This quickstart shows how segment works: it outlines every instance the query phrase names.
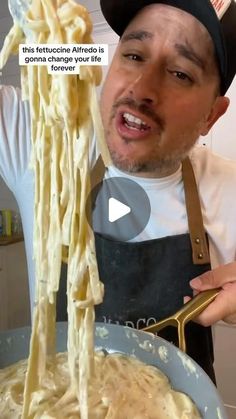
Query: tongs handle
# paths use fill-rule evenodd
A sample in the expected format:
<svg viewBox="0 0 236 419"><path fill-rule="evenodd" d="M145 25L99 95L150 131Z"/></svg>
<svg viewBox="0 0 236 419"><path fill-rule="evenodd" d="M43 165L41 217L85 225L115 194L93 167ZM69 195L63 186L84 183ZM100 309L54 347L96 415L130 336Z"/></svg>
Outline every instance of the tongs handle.
<svg viewBox="0 0 236 419"><path fill-rule="evenodd" d="M184 333L184 328L187 323L194 318L204 310L216 297L219 294L220 290L218 287L217 289L213 289L204 291L196 295L193 299L188 302L179 310L173 315L150 326L146 327L142 330L154 333L168 326L177 326L178 330L179 344L180 349L184 351L186 350L185 338Z"/></svg>
<svg viewBox="0 0 236 419"><path fill-rule="evenodd" d="M185 323L185 324L194 318L204 310L216 297L219 294L220 290L219 288L215 289L214 289L203 291L198 294L192 299L185 304L183 306L175 315L175 318Z"/></svg>

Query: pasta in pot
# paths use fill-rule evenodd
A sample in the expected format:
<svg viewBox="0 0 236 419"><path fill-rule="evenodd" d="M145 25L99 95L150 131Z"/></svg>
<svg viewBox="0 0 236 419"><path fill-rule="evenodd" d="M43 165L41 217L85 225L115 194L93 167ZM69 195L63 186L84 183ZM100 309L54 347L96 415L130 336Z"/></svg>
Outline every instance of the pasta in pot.
<svg viewBox="0 0 236 419"><path fill-rule="evenodd" d="M146 365L134 358L118 354L111 354L95 353L95 367L96 373L91 379L88 392L88 404L89 418L94 419L187 419L199 419L200 417L196 407L187 396L172 389L166 376L156 368ZM81 418L79 404L72 387L69 393L66 389L70 387L70 380L66 354L60 353L53 359L48 358L46 374L40 390L32 394L29 410L30 417L44 419L53 418L57 419L72 418ZM24 377L27 361L22 361L0 372L0 381L3 385L5 402L0 403L1 419L20 419L22 405Z"/></svg>
<svg viewBox="0 0 236 419"><path fill-rule="evenodd" d="M110 157L105 144L95 90L101 78L100 68L80 66L80 75L48 74L46 66L25 66L21 68L22 96L30 102L32 149L31 163L35 177L34 250L37 283L36 302L28 363L23 361L0 372L1 393L0 398L1 419L24 418L122 418L200 418L198 411L188 397L172 390L166 377L155 368L146 366L139 361L121 356L94 354L93 334L94 318L94 305L103 302L103 285L99 279L95 251L94 237L85 216L86 198L90 189L89 164L89 151L90 139L94 129L104 162L108 165ZM33 0L27 13L25 33L33 36L34 43L92 43L91 35L92 25L87 10L72 0ZM68 265L67 285L68 305L68 354L55 354L55 338L56 294L58 290L62 260L66 258ZM16 52L20 43L32 43L32 39L26 37L16 21L5 41L0 57L0 68L4 65L11 53ZM117 387L117 378L121 380L121 385ZM95 361L96 374L93 374Z"/></svg>

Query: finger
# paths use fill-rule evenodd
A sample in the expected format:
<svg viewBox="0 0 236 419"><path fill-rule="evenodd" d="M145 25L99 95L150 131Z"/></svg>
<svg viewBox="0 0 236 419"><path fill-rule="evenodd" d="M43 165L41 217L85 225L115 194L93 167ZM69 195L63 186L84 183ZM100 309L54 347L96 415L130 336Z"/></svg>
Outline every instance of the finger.
<svg viewBox="0 0 236 419"><path fill-rule="evenodd" d="M214 288L222 287L229 282L235 282L236 280L236 262L220 266L217 268L207 272L195 278L190 281L190 286L194 289L200 291L201 291Z"/></svg>
<svg viewBox="0 0 236 419"><path fill-rule="evenodd" d="M188 296L184 296L183 301L184 305L185 304L191 300L192 298Z"/></svg>
<svg viewBox="0 0 236 419"><path fill-rule="evenodd" d="M230 284L226 284L211 304L195 319L197 322L204 326L209 326L221 320L223 320L228 323L236 323L236 282Z"/></svg>

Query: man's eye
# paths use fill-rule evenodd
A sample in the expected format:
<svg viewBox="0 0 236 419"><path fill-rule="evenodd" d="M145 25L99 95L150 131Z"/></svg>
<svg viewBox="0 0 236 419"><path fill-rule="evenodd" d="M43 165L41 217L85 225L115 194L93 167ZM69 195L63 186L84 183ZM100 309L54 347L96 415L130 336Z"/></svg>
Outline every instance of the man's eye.
<svg viewBox="0 0 236 419"><path fill-rule="evenodd" d="M174 71L170 72L172 74L177 78L180 80L187 81L192 81L192 79L186 74L180 71Z"/></svg>
<svg viewBox="0 0 236 419"><path fill-rule="evenodd" d="M128 53L130 54L124 54L123 56L128 59L132 61L142 61L142 59L140 55L134 54Z"/></svg>

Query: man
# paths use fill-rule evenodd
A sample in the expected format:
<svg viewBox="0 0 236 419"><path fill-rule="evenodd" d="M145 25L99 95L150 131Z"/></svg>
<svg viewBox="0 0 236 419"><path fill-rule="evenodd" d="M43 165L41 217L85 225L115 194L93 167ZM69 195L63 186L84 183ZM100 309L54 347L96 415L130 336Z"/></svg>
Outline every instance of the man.
<svg viewBox="0 0 236 419"><path fill-rule="evenodd" d="M135 1L101 0L101 8L108 22L121 38L103 87L101 106L106 139L115 166L106 171L106 179L113 177L124 177L134 181L147 191L151 206L151 217L144 231L126 244L115 233L108 234L102 215L95 216L96 241L100 275L105 285L105 296L103 304L97 307L97 319L142 327L171 314L181 306L186 296L192 296L191 287L197 291L220 286L224 289L199 319L205 327L222 318L228 321L235 321L235 265L229 265L211 274L200 275L211 268L200 251L196 256L199 260L192 261L192 247L201 241L198 237L190 241L189 234L192 214L186 214L187 196L184 192L181 165L186 156L190 155L198 186L205 230L208 237L212 268L235 260L236 241L234 228L235 206L232 213L230 208L236 177L235 164L213 156L206 150L191 150L200 135L206 135L213 125L227 110L230 101L224 96L236 71L236 61L229 57L226 69L226 56L229 50L224 51L224 43L229 41L222 38L220 24L209 1ZM186 330L188 353L214 378L212 366L212 341L210 329L192 323ZM166 330L161 335L172 341L176 340L172 330ZM236 5L233 1L227 12L236 19ZM236 46L235 35L231 41ZM197 276L195 280L189 284L189 280ZM190 196L189 201L196 197Z"/></svg>
<svg viewBox="0 0 236 419"><path fill-rule="evenodd" d="M125 242L107 234L100 211L95 207L94 226L100 275L106 290L104 303L97 308L96 319L143 327L172 313L183 304L184 299L192 297L194 291L217 287L223 288L216 299L198 318L202 325L208 326L221 319L236 323L236 269L235 258L236 248L235 201L231 202L236 182L236 164L213 155L204 150L191 150L200 135L205 135L227 108L230 101L224 96L236 72L236 65L229 51L236 46L235 38L226 45L217 16L208 0L192 0L152 2L146 1L101 0L101 7L108 23L122 36L103 89L101 107L106 137L114 165L106 170L105 178L122 177L136 182L147 192L151 207L151 217L145 229L136 237ZM20 93L9 88L0 90L1 113L0 135L2 139L0 161L1 173L16 196L21 210L26 237L29 263L32 252L32 214L33 186L32 175L26 168L29 155L29 117L27 104L21 102ZM187 351L207 372L214 381L211 329L192 323L187 330ZM192 239L189 235L190 226L201 225L201 212L187 215L186 209L197 194L187 199L188 192L193 190L193 182L187 187L191 164L182 176L182 163L189 154L196 178L203 215L203 223L209 241L210 261L204 232ZM236 21L235 3L233 1L223 19L229 14ZM163 333L166 338L176 341L172 329ZM31 286L33 289L33 274L31 269Z"/></svg>

